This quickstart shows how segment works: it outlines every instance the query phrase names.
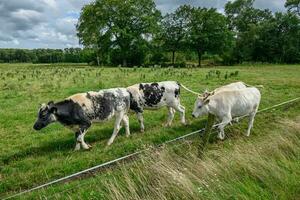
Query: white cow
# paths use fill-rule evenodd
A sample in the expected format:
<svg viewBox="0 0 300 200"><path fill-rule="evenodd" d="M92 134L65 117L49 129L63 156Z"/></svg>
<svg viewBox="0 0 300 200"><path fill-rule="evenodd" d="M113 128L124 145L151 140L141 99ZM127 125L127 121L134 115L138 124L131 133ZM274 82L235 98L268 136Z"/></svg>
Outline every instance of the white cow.
<svg viewBox="0 0 300 200"><path fill-rule="evenodd" d="M228 90L237 89L241 89L249 87L264 88L264 86L262 85L254 85L256 86L249 85L241 81L237 82L236 82L223 86L222 86L218 88L217 88L211 92L209 93L213 94L221 91Z"/></svg>
<svg viewBox="0 0 300 200"><path fill-rule="evenodd" d="M215 93L226 90L235 89L242 89L248 87L248 85L247 85L243 82L239 81L241 82L237 82L233 83L223 86L220 87L215 89L213 92L214 93Z"/></svg>
<svg viewBox="0 0 300 200"><path fill-rule="evenodd" d="M199 96L195 103L193 113L192 112L193 117L198 117L205 114L209 113L217 117L221 123L219 126L220 131L218 137L222 140L225 138L224 127L231 122L234 117L239 117L249 115L249 121L247 133L246 135L249 136L250 135L250 131L253 125L254 119L260 103L261 95L258 89L254 87L249 87L241 89L231 89L233 90L228 89L221 91L216 92L215 94L203 96Z"/></svg>

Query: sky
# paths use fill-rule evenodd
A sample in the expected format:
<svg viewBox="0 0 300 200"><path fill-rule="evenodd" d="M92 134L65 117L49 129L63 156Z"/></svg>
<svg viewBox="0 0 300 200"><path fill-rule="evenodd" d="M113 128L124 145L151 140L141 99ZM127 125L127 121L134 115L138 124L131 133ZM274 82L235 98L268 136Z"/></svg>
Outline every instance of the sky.
<svg viewBox="0 0 300 200"><path fill-rule="evenodd" d="M0 48L57 48L80 47L76 33L75 25L79 17L81 8L93 0L0 0ZM163 14L174 10L181 5L188 4L193 6L210 7L216 8L222 13L224 6L228 0L155 0L157 7ZM267 8L273 11L273 12L285 10L284 6L285 0L255 0L255 7L263 9Z"/></svg>

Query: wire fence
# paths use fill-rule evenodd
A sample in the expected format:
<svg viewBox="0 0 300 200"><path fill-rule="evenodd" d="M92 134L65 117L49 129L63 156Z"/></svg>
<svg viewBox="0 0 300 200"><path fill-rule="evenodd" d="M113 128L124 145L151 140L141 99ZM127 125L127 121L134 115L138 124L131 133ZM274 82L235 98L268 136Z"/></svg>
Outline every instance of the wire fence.
<svg viewBox="0 0 300 200"><path fill-rule="evenodd" d="M10 199L21 196L21 195L35 191L61 182L69 180L76 177L80 177L82 175L98 170L102 168L105 168L121 161L124 161L137 156L143 153L152 149L153 149L153 147L149 147L149 148L144 149L118 158L101 164L95 166L78 172L58 179L52 181L32 188L27 190L22 191L18 193L4 198L4 200ZM180 140L182 140L186 138L205 131L205 127L196 131L187 134L176 138L165 142L155 147L156 148L160 147L160 146L176 142ZM258 111L257 113L265 112L279 107L285 105L295 102L299 100L300 100L300 97L294 99L286 101L264 109ZM221 125L222 125L222 123L218 123L213 126L213 128L215 128ZM245 115L240 117L237 119L242 119L248 116L249 115ZM67 189L69 190L73 189L72 187L71 189ZM83 184L79 184L78 186ZM66 191L61 191L64 192Z"/></svg>

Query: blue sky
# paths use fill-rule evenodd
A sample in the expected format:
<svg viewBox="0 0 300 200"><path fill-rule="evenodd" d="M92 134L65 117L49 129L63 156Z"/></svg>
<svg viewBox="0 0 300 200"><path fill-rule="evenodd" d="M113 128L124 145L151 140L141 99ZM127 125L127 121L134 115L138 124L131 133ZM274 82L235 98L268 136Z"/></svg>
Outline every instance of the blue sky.
<svg viewBox="0 0 300 200"><path fill-rule="evenodd" d="M79 47L78 40L76 36L75 24L76 24L82 7L92 0L0 0L0 48L56 48ZM221 13L227 0L155 0L158 9L164 13L173 11L179 6L183 4L189 4L194 6L209 7L216 7ZM285 0L256 0L255 5L258 8L267 8L273 11L273 12L285 10L284 6Z"/></svg>

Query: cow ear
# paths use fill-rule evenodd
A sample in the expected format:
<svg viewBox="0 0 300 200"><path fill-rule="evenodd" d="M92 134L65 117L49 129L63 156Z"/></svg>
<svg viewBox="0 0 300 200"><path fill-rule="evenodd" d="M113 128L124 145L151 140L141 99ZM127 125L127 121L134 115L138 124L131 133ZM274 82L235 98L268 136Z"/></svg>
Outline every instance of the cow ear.
<svg viewBox="0 0 300 200"><path fill-rule="evenodd" d="M205 104L203 105L205 105L209 104L210 100L209 98L206 98L203 103Z"/></svg>
<svg viewBox="0 0 300 200"><path fill-rule="evenodd" d="M48 106L50 113L54 113L52 114L56 113L57 109L57 108L54 103L55 102L51 101L49 103L48 101Z"/></svg>
<svg viewBox="0 0 300 200"><path fill-rule="evenodd" d="M213 92L209 92L207 89L203 94L202 97L203 95L204 99L208 98L210 96L214 95L214 90Z"/></svg>
<svg viewBox="0 0 300 200"><path fill-rule="evenodd" d="M143 84L140 84L139 86L139 90L144 90L144 88Z"/></svg>
<svg viewBox="0 0 300 200"><path fill-rule="evenodd" d="M202 96L203 96L204 99L208 97L209 95L210 97L210 93L207 91L205 91Z"/></svg>
<svg viewBox="0 0 300 200"><path fill-rule="evenodd" d="M57 111L57 107L53 106L51 107L50 107L49 111L50 109L50 113L55 114Z"/></svg>

